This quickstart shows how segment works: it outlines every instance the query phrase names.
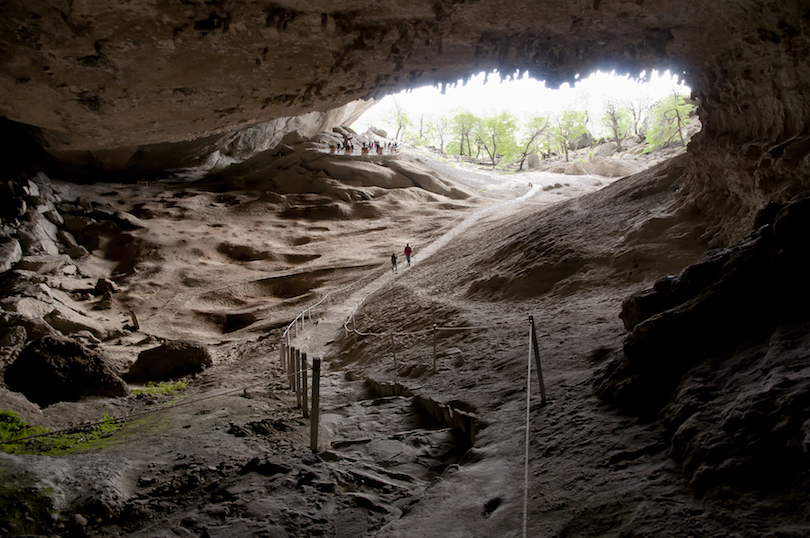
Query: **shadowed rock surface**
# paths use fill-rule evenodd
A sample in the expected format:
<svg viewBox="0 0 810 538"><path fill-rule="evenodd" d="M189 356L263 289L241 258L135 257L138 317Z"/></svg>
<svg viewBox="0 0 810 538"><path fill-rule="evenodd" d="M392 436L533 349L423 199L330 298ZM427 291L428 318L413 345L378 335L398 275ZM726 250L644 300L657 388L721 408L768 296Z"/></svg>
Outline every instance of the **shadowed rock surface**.
<svg viewBox="0 0 810 538"><path fill-rule="evenodd" d="M3 288L1 345L4 364L40 335L61 334L104 349L119 372L155 342L193 337L205 342L213 363L195 378L188 391L205 396L218 388L251 387L215 403L203 399L122 432L122 445L57 459L2 454L1 479L25 491L51 491L56 514L3 520L18 534L42 532L82 535L177 535L498 536L516 535L523 505L524 433L529 432L528 522L530 533L546 536L808 536L810 401L806 258L810 164L810 7L806 2L669 0L503 3L381 0L372 7L316 0L305 5L254 2L95 2L4 2L0 7L0 129L10 173L0 185ZM685 154L618 181L580 175L589 168L574 162L552 175L474 178L453 166L410 157L342 159L317 150L349 133L341 128L383 94L420 85L453 83L484 70L510 75L519 70L558 86L598 69L632 73L673 66L693 89L702 127ZM336 302L298 340L325 357L321 446L317 456L306 451L308 428L276 364L281 328L329 291ZM91 399L39 409L19 394L0 386L3 405L51 426L151 408L148 398ZM550 405L526 408L526 315L536 314ZM377 266L407 241L416 246L414 267L383 279ZM77 186L49 180L42 172L89 181L138 180ZM494 203L524 194L530 181L542 188L525 202L497 208ZM420 253L450 227L454 237L428 258ZM343 302L370 281L378 283L359 306ZM370 397L357 379L398 390ZM455 227L456 219L490 204L494 210ZM437 428L412 412L417 404L448 428ZM98 279L106 278L120 291L97 296ZM341 325L348 315L363 335L350 334ZM591 170L614 176L603 160ZM431 332L436 323L465 329ZM434 369L431 343L440 349Z"/></svg>
<svg viewBox="0 0 810 538"><path fill-rule="evenodd" d="M23 393L30 400L44 407L61 401L76 401L85 396L122 397L129 394L129 388L107 363L107 359L100 352L91 350L73 341L46 336L34 341L22 350L14 362L5 371L5 383L13 390Z"/></svg>
<svg viewBox="0 0 810 538"><path fill-rule="evenodd" d="M142 351L126 376L127 381L135 383L144 383L148 381L163 381L179 378L188 375L198 373L212 365L211 356L206 346L196 342L186 341L172 341L151 349Z"/></svg>
<svg viewBox="0 0 810 538"><path fill-rule="evenodd" d="M46 2L7 2L0 10L4 39L1 115L26 126L57 159L109 169L136 168L144 171L197 165L222 166L276 146L285 132L295 131L308 136L348 121L366 105L348 105L410 87L453 83L484 70L498 69L505 77L522 70L555 86L596 69L635 73L655 68L676 67L698 98L703 132L693 143L684 201L718 218L710 239L718 246L745 237L757 212L771 199L782 203L807 190L807 119L810 115L807 23L810 13L803 3L768 0L729 2L658 0L639 2L511 2L508 10L485 3L415 1L404 10L396 1L385 1L362 7L317 1L291 7L252 1L211 5L195 1L167 6L140 1L121 4L99 0L64 9Z"/></svg>

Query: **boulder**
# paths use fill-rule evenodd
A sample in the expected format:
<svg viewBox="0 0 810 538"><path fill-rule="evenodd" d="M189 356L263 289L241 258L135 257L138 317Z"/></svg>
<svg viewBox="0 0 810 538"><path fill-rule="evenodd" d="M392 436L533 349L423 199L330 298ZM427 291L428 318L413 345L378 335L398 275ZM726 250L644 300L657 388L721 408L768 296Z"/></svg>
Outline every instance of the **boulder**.
<svg viewBox="0 0 810 538"><path fill-rule="evenodd" d="M540 156L534 153L531 153L527 158L527 165L529 169L537 169L540 165Z"/></svg>
<svg viewBox="0 0 810 538"><path fill-rule="evenodd" d="M207 347L200 343L182 340L168 342L158 347L141 352L125 378L130 382L143 383L150 381L162 381L179 378L190 374L197 373L212 365L212 360Z"/></svg>
<svg viewBox="0 0 810 538"><path fill-rule="evenodd" d="M106 330L98 323L93 319L63 304L56 303L53 310L43 319L54 328L64 334L70 334L82 331L87 330L94 334L98 338L103 340L106 336Z"/></svg>
<svg viewBox="0 0 810 538"><path fill-rule="evenodd" d="M105 278L98 279L96 284L94 290L97 295L102 295L106 293L114 293L119 291L117 286L112 280Z"/></svg>
<svg viewBox="0 0 810 538"><path fill-rule="evenodd" d="M588 172L582 163L574 162L567 165L564 171L565 175L587 175Z"/></svg>
<svg viewBox="0 0 810 538"><path fill-rule="evenodd" d="M22 259L22 249L20 243L15 238L4 237L0 236L0 273L4 273L8 271L18 262Z"/></svg>
<svg viewBox="0 0 810 538"><path fill-rule="evenodd" d="M14 360L25 345L28 335L26 328L20 325L16 325L4 329L0 329L0 368L4 368L8 364Z"/></svg>
<svg viewBox="0 0 810 538"><path fill-rule="evenodd" d="M120 211L114 212L113 218L120 228L124 230L132 230L145 228L147 226L140 219L130 213Z"/></svg>
<svg viewBox="0 0 810 538"><path fill-rule="evenodd" d="M30 221L23 224L18 230L18 236L22 245L24 252L31 255L40 254L49 254L54 255L59 254L59 249L56 243L57 239L57 227L38 212L34 211L30 211L26 214Z"/></svg>
<svg viewBox="0 0 810 538"><path fill-rule="evenodd" d="M623 177L640 171L642 167L636 163L618 159L608 159L598 158L588 163L590 166L590 173L607 177Z"/></svg>
<svg viewBox="0 0 810 538"><path fill-rule="evenodd" d="M16 313L28 319L42 319L53 311L54 307L53 304L31 297L23 297L15 296L4 299L0 302L0 306L8 312Z"/></svg>
<svg viewBox="0 0 810 538"><path fill-rule="evenodd" d="M49 325L42 318L31 318L19 313L3 312L0 315L0 334L11 330L15 327L20 326L25 329L28 340L35 340L47 336L59 337L60 335ZM0 345L10 345L4 344L0 343Z"/></svg>
<svg viewBox="0 0 810 538"><path fill-rule="evenodd" d="M32 342L22 350L5 372L5 382L11 390L22 393L31 401L43 407L62 401L77 401L83 397L90 396L121 397L130 393L126 383L111 369L105 356L97 351L91 350L74 341L46 336Z"/></svg>
<svg viewBox="0 0 810 538"><path fill-rule="evenodd" d="M27 270L42 274L46 274L53 273L62 267L71 263L71 259L68 255L50 254L41 255L24 256L18 264L19 269Z"/></svg>
<svg viewBox="0 0 810 538"><path fill-rule="evenodd" d="M80 233L85 231L90 225L96 223L95 219L80 215L64 215L64 219L65 225L70 232L74 233Z"/></svg>

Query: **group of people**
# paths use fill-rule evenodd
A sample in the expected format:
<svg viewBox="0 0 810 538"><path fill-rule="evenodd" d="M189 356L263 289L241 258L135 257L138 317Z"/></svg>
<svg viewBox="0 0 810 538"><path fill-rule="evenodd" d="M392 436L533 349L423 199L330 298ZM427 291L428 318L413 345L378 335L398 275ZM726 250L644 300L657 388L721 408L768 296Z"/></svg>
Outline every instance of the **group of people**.
<svg viewBox="0 0 810 538"><path fill-rule="evenodd" d="M404 254L406 258L407 264L409 266L411 265L411 261L412 249L408 243L404 250ZM392 253L391 259L392 267L392 273L398 273L397 266L398 258L396 253Z"/></svg>
<svg viewBox="0 0 810 538"><path fill-rule="evenodd" d="M380 155L382 155L386 149L389 154L398 153L398 144L395 142L390 142L382 144L378 141L368 143L362 142L361 153L365 155L373 151ZM335 145L330 145L330 153L343 152L347 155L353 154L355 147L353 142L348 138L342 143L338 143L336 147Z"/></svg>

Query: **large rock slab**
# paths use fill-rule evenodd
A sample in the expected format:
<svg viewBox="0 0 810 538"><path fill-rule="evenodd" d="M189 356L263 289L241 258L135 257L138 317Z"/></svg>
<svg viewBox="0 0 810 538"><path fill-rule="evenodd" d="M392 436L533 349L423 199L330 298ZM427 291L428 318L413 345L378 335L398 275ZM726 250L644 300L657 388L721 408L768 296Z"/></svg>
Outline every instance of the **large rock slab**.
<svg viewBox="0 0 810 538"><path fill-rule="evenodd" d="M29 221L20 226L17 232L24 251L27 255L35 255L42 254L55 255L59 254L59 249L57 243L57 236L58 230L56 226L41 214L30 209L26 215Z"/></svg>
<svg viewBox="0 0 810 538"><path fill-rule="evenodd" d="M4 237L0 236L0 273L4 273L8 271L18 262L22 259L22 248L19 242L15 238Z"/></svg>
<svg viewBox="0 0 810 538"><path fill-rule="evenodd" d="M7 369L5 375L5 382L10 389L22 393L31 401L43 407L62 401L76 401L87 396L119 397L128 395L130 392L125 382L110 368L104 355L97 351L91 350L74 341L50 337L44 337L31 343L22 350L16 359Z"/></svg>
<svg viewBox="0 0 810 538"><path fill-rule="evenodd" d="M168 342L160 346L141 352L137 360L132 366L126 376L127 381L135 383L144 383L148 381L162 381L179 378L187 375L197 373L212 365L212 359L207 347L199 343L183 340Z"/></svg>

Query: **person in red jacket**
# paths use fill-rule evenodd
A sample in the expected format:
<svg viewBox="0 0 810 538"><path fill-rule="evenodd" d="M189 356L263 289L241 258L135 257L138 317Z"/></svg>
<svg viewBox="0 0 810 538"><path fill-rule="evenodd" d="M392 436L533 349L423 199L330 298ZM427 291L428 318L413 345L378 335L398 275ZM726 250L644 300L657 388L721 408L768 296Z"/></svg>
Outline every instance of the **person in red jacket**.
<svg viewBox="0 0 810 538"><path fill-rule="evenodd" d="M408 243L406 246L404 250L405 258L406 256L407 265L410 266L411 264L411 258L412 250Z"/></svg>

